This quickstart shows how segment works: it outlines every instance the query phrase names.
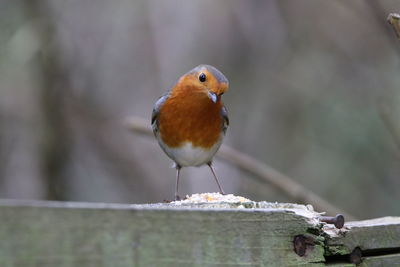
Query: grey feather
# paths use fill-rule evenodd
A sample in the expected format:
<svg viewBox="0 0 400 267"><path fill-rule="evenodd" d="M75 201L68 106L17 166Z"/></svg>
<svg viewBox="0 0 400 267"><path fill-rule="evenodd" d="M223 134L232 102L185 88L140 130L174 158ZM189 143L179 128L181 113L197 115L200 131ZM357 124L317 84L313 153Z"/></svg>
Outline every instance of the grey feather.
<svg viewBox="0 0 400 267"><path fill-rule="evenodd" d="M224 105L221 109L221 116L223 117L223 121L222 128L224 134L225 134L227 129L229 125L229 119L227 110L225 106Z"/></svg>
<svg viewBox="0 0 400 267"><path fill-rule="evenodd" d="M161 108L169 96L169 92L167 92L167 93L160 97L155 104L153 108L151 121L151 125L153 130L153 132L156 136L158 132L158 118L159 112Z"/></svg>

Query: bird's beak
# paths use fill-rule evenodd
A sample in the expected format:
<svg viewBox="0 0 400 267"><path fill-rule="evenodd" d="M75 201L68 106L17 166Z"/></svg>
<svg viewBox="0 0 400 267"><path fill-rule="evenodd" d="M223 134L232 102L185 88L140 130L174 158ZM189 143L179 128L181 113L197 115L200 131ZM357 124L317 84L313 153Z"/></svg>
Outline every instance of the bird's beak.
<svg viewBox="0 0 400 267"><path fill-rule="evenodd" d="M208 90L208 95L211 100L215 103L217 102L218 98L217 94L213 92L209 91Z"/></svg>

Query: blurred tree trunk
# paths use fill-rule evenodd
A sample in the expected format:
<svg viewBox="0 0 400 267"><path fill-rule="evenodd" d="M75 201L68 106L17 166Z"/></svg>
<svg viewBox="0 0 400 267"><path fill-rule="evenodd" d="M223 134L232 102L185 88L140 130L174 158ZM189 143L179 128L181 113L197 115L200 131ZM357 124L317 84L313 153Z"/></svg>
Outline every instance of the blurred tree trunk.
<svg viewBox="0 0 400 267"><path fill-rule="evenodd" d="M48 7L47 1L39 0L25 0L24 7L27 18L34 21L41 48L36 58L39 68L37 74L41 84L38 85L42 111L45 129L40 151L42 176L47 187L47 199L58 200L62 200L66 199L64 187L65 183L65 175L64 171L70 152L70 145L69 130L67 126L65 110L65 96L69 88L69 79L67 70L64 66L52 17L50 13L52 9Z"/></svg>

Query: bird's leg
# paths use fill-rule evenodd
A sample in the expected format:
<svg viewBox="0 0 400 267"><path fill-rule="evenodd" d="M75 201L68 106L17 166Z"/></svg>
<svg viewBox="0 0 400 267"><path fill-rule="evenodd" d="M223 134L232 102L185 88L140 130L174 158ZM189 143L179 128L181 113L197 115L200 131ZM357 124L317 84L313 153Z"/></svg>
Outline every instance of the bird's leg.
<svg viewBox="0 0 400 267"><path fill-rule="evenodd" d="M225 193L222 188L217 177L214 169L212 165L212 162L210 162L206 164L210 167L211 171L212 172L217 184L219 188L220 193L223 195L225 195Z"/></svg>
<svg viewBox="0 0 400 267"><path fill-rule="evenodd" d="M181 200L180 199L180 198L178 194L178 191L179 179L181 166L177 164L176 165L176 171L177 169L176 176L176 181L175 196L175 201Z"/></svg>

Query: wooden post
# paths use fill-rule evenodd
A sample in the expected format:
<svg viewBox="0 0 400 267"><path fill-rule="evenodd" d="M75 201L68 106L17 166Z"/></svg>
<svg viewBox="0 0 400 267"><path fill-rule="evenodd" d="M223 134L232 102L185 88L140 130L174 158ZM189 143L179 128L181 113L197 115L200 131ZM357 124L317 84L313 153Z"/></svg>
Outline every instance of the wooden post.
<svg viewBox="0 0 400 267"><path fill-rule="evenodd" d="M326 266L354 266L350 261L360 260L364 266L394 266L400 264L400 217L390 217L369 221L346 223L343 229L337 229L320 221L320 215L305 205L260 202L177 204L173 203L137 205L33 201L0 200L0 266L12 267L17 266L61 266L65 267L80 266L175 266Z"/></svg>

